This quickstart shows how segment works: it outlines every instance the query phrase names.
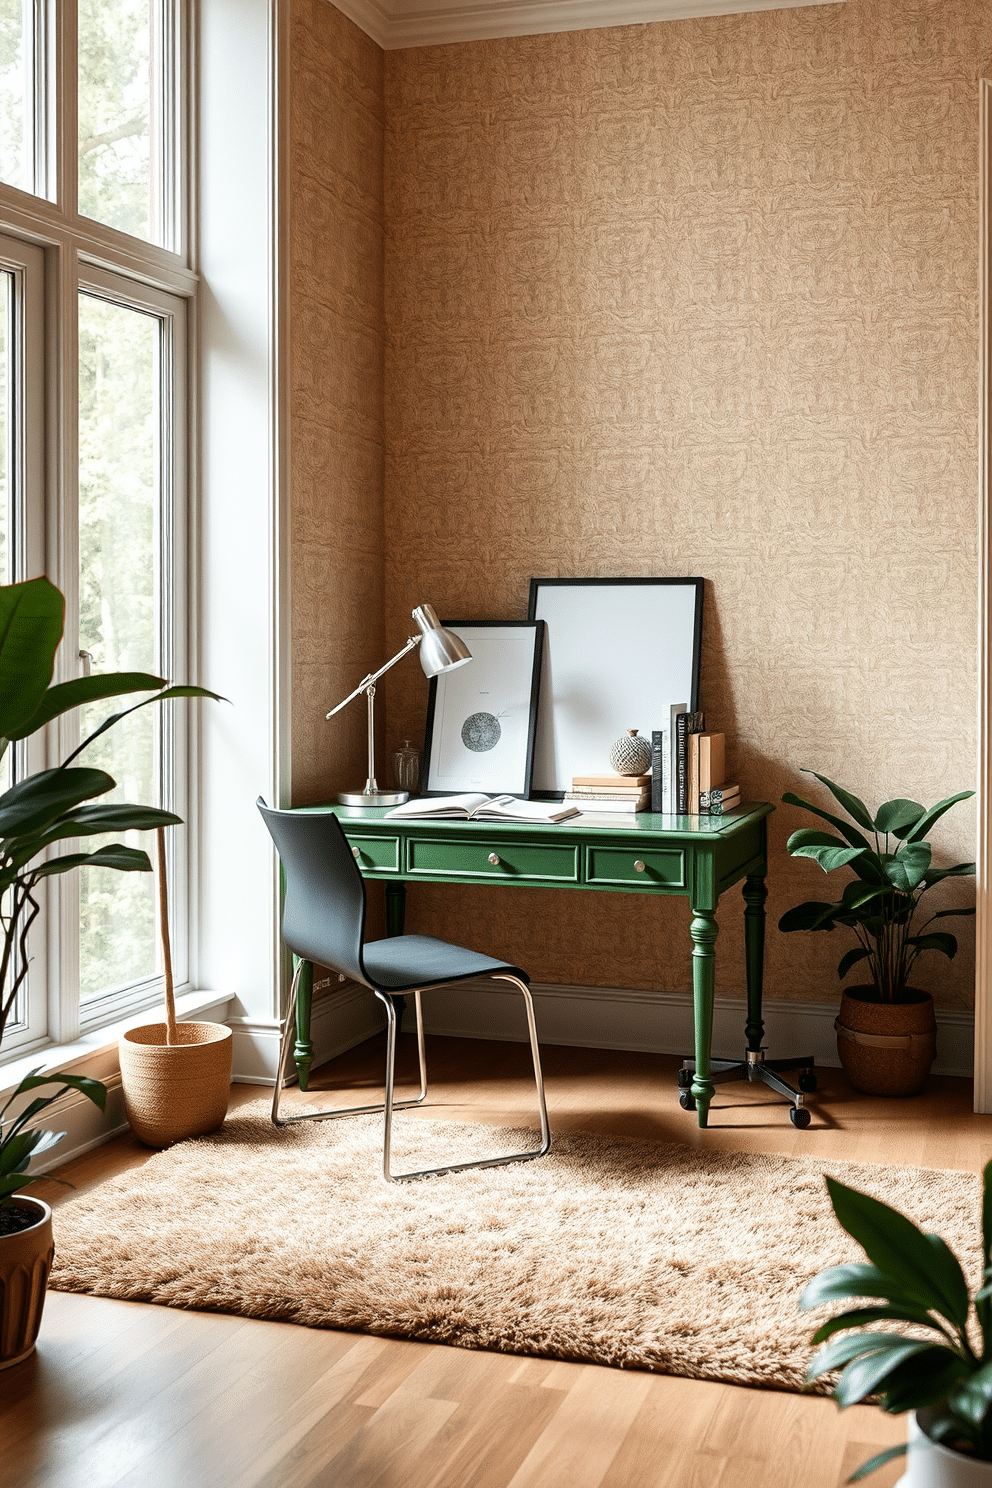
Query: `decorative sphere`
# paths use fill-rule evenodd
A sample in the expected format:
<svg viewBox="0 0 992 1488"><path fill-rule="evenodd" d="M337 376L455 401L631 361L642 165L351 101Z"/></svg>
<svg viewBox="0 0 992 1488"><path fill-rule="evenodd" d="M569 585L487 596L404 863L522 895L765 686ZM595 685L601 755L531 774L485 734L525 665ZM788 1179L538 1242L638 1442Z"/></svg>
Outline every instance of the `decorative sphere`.
<svg viewBox="0 0 992 1488"><path fill-rule="evenodd" d="M637 729L629 729L626 735L618 739L611 748L610 755L611 764L615 772L622 775L636 775L647 773L651 766L651 747L647 740L639 736Z"/></svg>

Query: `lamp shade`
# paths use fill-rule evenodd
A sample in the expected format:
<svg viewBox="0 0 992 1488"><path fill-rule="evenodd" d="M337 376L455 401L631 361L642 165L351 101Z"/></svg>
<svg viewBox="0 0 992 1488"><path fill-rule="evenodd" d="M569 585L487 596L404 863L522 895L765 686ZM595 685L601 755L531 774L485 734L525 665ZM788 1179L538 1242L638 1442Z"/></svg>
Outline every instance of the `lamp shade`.
<svg viewBox="0 0 992 1488"><path fill-rule="evenodd" d="M422 639L419 651L420 662L425 675L430 678L463 665L472 659L471 653L460 638L452 631L441 626L434 608L428 604L424 604L413 610L412 615L422 633Z"/></svg>

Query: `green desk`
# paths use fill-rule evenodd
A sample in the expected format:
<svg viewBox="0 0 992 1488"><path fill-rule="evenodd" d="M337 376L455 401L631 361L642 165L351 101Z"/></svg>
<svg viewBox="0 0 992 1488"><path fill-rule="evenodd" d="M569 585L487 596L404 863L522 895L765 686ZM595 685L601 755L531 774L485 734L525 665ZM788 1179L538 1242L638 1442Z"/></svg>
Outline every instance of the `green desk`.
<svg viewBox="0 0 992 1488"><path fill-rule="evenodd" d="M766 803L748 803L726 817L682 817L641 813L628 819L587 814L549 825L420 819L388 819L384 809L331 806L340 821L365 879L386 884L387 934L403 934L406 883L484 884L498 889L519 886L602 893L629 893L685 897L690 902L694 1009L695 1068L690 1085L701 1127L706 1127L712 1094L711 1048L717 932L716 908L722 892L743 881L747 994L746 1049L762 1050L762 990L767 858L767 818L774 808ZM310 1039L312 974L300 978L295 1056L303 1090L314 1051Z"/></svg>

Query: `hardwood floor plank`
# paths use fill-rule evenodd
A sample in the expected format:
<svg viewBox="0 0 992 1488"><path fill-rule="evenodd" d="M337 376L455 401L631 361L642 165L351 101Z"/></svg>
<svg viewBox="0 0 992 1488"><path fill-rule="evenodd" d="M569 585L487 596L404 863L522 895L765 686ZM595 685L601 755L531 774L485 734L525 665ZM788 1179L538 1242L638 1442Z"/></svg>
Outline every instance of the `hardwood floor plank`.
<svg viewBox="0 0 992 1488"><path fill-rule="evenodd" d="M582 1366L572 1386L508 1483L506 1488L599 1488L650 1388L651 1376L604 1369L598 1366Z"/></svg>

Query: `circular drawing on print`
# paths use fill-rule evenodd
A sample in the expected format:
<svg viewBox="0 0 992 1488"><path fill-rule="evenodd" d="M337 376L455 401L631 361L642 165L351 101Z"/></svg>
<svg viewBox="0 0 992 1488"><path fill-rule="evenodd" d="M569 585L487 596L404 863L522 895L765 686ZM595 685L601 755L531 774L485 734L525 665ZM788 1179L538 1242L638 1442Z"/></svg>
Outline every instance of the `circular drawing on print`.
<svg viewBox="0 0 992 1488"><path fill-rule="evenodd" d="M472 752L481 753L491 751L501 739L501 728L497 717L487 712L477 712L467 718L462 726L461 733L462 742Z"/></svg>

